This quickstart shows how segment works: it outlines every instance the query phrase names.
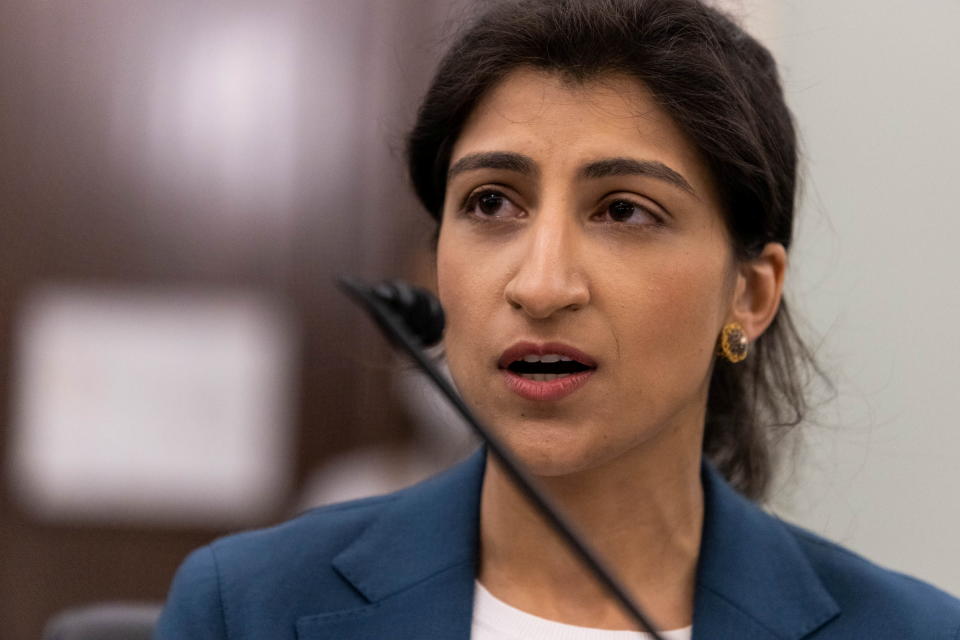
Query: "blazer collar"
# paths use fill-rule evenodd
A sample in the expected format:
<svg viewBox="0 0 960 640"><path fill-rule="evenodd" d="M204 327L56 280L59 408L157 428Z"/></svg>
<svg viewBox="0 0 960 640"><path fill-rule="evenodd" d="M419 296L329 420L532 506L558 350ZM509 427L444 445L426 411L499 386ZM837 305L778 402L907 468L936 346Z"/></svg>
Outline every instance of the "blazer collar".
<svg viewBox="0 0 960 640"><path fill-rule="evenodd" d="M797 541L784 524L735 491L711 464L704 462L702 469L705 506L704 526L698 567L693 626L695 638L766 638L782 640L799 640L822 626L839 614L839 607L824 587Z"/></svg>
<svg viewBox="0 0 960 640"><path fill-rule="evenodd" d="M481 449L451 470L397 494L378 519L332 561L335 569L372 604L361 609L304 617L297 623L300 640L358 637L390 637L397 640L435 638L468 640L470 632L478 541L480 492L485 465L485 450ZM798 640L830 621L840 612L786 526L737 493L709 463L704 463L702 473L705 496L705 516L695 595L694 638L736 637L741 639Z"/></svg>
<svg viewBox="0 0 960 640"><path fill-rule="evenodd" d="M353 638L389 638L393 640L468 640L471 632L479 521L479 500L486 459L485 450L481 449L450 470L397 494L377 519L333 560L334 569L370 602L365 607L304 617L297 621L298 640L345 640Z"/></svg>
<svg viewBox="0 0 960 640"><path fill-rule="evenodd" d="M485 450L480 449L460 464L443 473L400 493L379 518L333 560L334 568L371 602L380 601L430 576L456 565L475 563L479 528L479 500L486 459Z"/></svg>

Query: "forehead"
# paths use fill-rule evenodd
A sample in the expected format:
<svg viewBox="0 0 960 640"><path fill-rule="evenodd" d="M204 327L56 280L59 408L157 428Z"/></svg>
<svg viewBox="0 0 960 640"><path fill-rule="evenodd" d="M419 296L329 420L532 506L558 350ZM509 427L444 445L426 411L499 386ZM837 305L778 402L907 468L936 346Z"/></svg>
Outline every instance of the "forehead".
<svg viewBox="0 0 960 640"><path fill-rule="evenodd" d="M583 81L571 80L555 72L522 68L512 72L484 96L469 117L453 149L451 164L466 154L485 151L511 151L525 154L550 169L573 171L583 163L606 157L626 157L663 162L686 177L699 193L712 193L711 178L695 147L668 114L661 108L648 88L639 80L623 75L603 75Z"/></svg>

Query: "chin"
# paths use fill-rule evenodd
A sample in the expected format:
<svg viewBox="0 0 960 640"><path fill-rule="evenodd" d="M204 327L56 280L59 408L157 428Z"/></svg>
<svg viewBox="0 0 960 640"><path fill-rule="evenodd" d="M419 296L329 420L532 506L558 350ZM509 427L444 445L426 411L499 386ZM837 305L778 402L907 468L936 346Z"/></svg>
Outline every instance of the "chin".
<svg viewBox="0 0 960 640"><path fill-rule="evenodd" d="M618 452L612 447L607 439L591 437L593 431L583 427L577 428L566 425L547 424L526 420L522 423L508 427L508 433L502 435L503 442L533 475L545 477L559 477L571 475L599 467L618 456Z"/></svg>

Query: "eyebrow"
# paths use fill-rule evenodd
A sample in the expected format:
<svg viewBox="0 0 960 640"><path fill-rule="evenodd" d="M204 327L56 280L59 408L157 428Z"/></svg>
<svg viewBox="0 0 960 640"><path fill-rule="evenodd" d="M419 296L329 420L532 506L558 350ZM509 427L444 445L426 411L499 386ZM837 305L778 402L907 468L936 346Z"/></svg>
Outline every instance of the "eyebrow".
<svg viewBox="0 0 960 640"><path fill-rule="evenodd" d="M648 176L671 184L696 197L696 192L688 181L679 173L665 164L658 161L636 159L625 157L604 158L587 164L579 170L579 177L587 179L597 179L620 176ZM451 166L447 173L448 181L457 175L465 172L482 169L497 169L511 171L530 176L536 176L539 172L535 161L528 156L519 153L494 151L473 153L462 157Z"/></svg>
<svg viewBox="0 0 960 640"><path fill-rule="evenodd" d="M447 172L448 181L458 174L473 170L484 169L498 169L511 171L527 175L535 175L539 173L535 162L529 157L521 154L510 152L479 152L466 155L453 164Z"/></svg>
<svg viewBox="0 0 960 640"><path fill-rule="evenodd" d="M688 181L679 173L661 162L648 160L639 160L622 157L604 159L587 164L580 171L581 178L596 179L608 177L633 175L640 176L647 176L667 182L695 196L695 191Z"/></svg>

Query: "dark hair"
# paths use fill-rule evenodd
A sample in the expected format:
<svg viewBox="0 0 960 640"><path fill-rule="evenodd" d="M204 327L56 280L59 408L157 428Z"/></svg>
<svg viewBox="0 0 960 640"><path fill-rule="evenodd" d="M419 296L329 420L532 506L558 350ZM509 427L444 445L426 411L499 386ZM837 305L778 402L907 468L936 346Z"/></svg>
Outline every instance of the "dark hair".
<svg viewBox="0 0 960 640"><path fill-rule="evenodd" d="M430 214L440 223L452 146L479 99L510 72L523 66L557 72L575 83L606 73L624 73L641 80L697 148L713 174L720 191L725 219L737 259L746 260L757 256L767 242L778 242L789 248L792 234L797 176L797 142L791 115L785 103L776 66L771 54L724 13L696 0L515 0L490 3L461 33L440 63L408 138L407 157L414 190ZM713 371L709 393L703 451L734 486L752 499L762 499L771 479L780 432L799 423L805 414L804 365L819 373L809 349L801 342L784 301L768 330L753 343L750 358L736 365L719 359Z"/></svg>

